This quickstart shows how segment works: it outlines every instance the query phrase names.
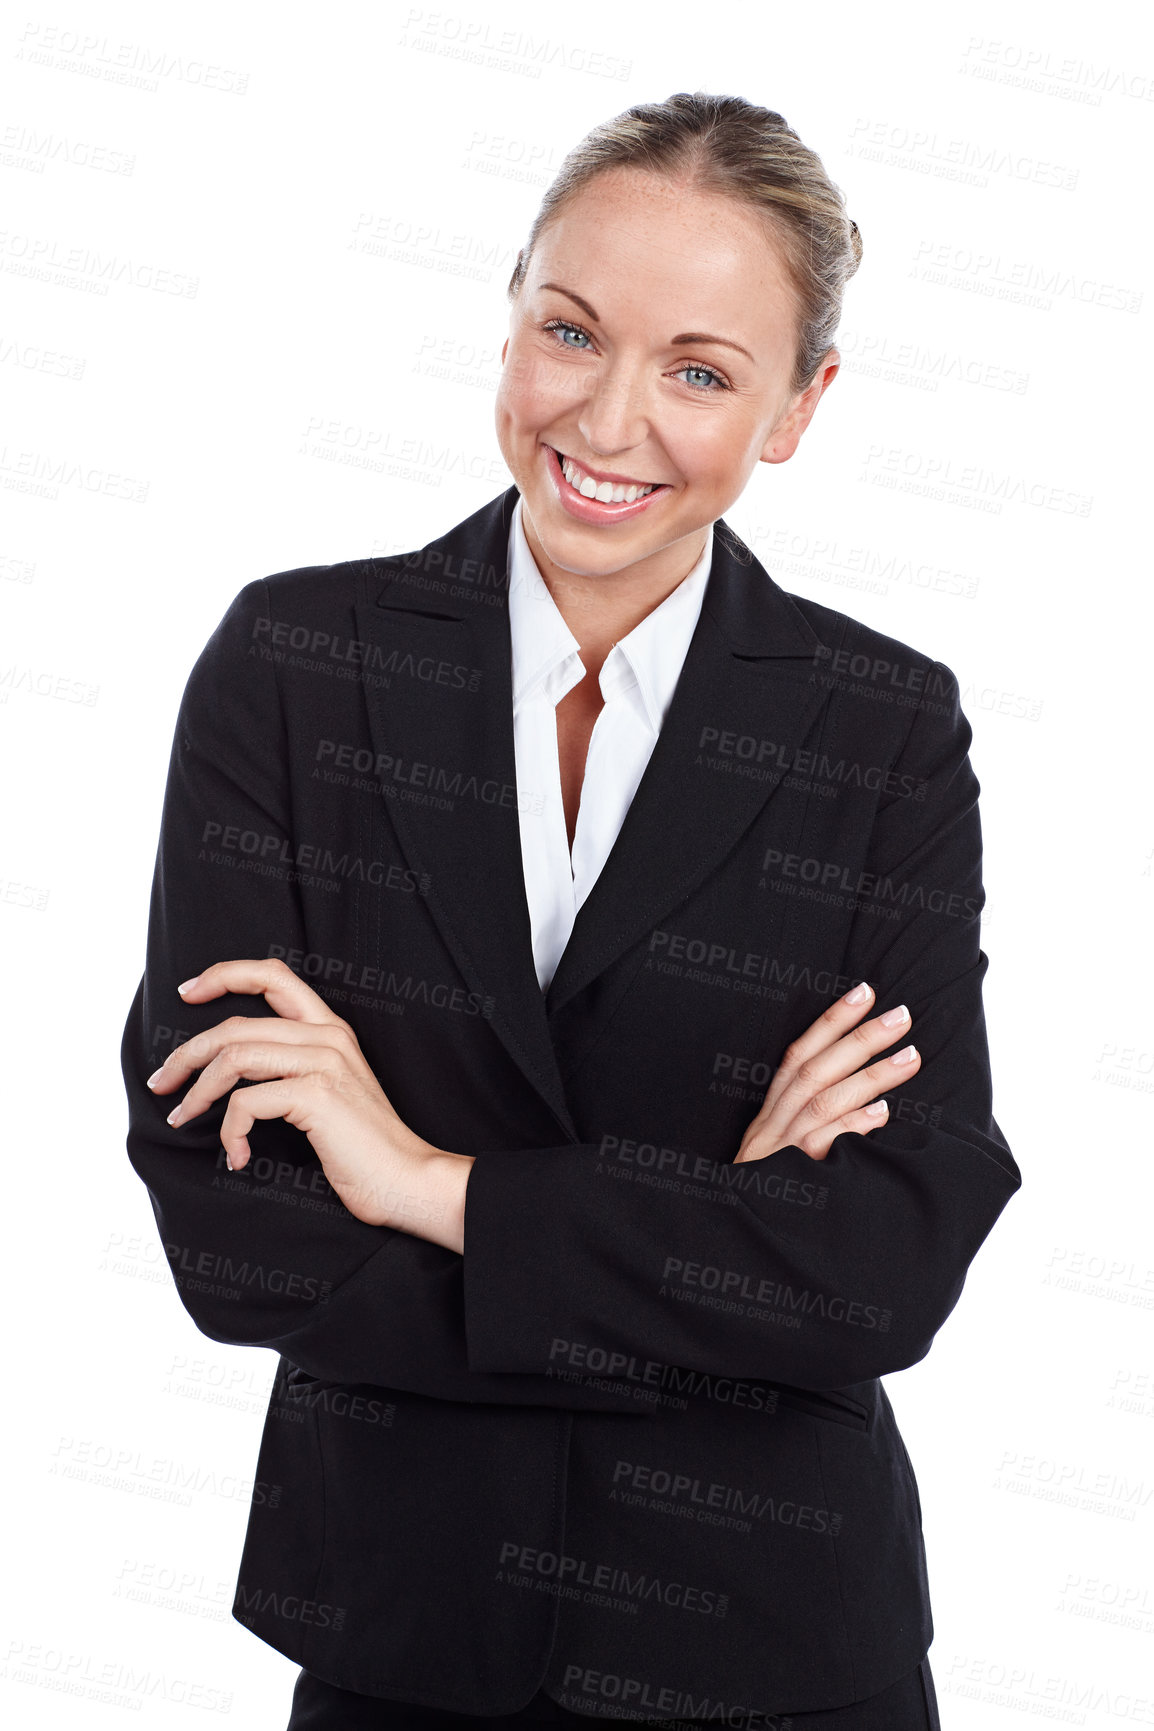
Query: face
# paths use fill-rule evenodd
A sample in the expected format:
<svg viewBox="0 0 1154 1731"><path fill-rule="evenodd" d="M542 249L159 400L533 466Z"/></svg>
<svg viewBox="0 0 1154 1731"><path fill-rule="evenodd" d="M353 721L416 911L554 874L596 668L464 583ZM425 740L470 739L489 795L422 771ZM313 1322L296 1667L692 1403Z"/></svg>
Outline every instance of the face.
<svg viewBox="0 0 1154 1731"><path fill-rule="evenodd" d="M639 170L617 169L596 176L541 234L513 309L496 404L496 427L501 450L521 496L527 539L546 579L559 570L594 577L626 573L667 591L693 568L704 547L707 528L740 496L757 461L780 462L791 456L839 362L834 349L805 393L790 390L797 335L796 297L777 244L755 212L731 198L691 191Z"/></svg>

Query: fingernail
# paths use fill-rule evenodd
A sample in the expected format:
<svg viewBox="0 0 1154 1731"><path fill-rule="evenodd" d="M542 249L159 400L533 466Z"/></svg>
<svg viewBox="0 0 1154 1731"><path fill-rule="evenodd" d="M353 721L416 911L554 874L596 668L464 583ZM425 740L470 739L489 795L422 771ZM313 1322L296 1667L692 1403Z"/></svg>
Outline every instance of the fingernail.
<svg viewBox="0 0 1154 1731"><path fill-rule="evenodd" d="M147 1086L151 1088L154 1087L163 1074L163 1066L155 1071L147 1080Z"/></svg>
<svg viewBox="0 0 1154 1731"><path fill-rule="evenodd" d="M183 994L197 983L199 976L195 976L177 986L177 991Z"/></svg>
<svg viewBox="0 0 1154 1731"><path fill-rule="evenodd" d="M170 1125L174 1125L178 1120L181 1113L182 1107L179 1103L167 1116L167 1121Z"/></svg>
<svg viewBox="0 0 1154 1731"><path fill-rule="evenodd" d="M846 995L844 1001L851 1005L858 1005L867 1001L871 994L871 989L866 982L862 982Z"/></svg>
<svg viewBox="0 0 1154 1731"><path fill-rule="evenodd" d="M232 1165L231 1158L226 1149L226 1165L229 1171L233 1171L234 1169Z"/></svg>
<svg viewBox="0 0 1154 1731"><path fill-rule="evenodd" d="M888 1112L888 1103L884 1100L879 1100L869 1104L863 1109L867 1115L876 1116L880 1116Z"/></svg>
<svg viewBox="0 0 1154 1731"><path fill-rule="evenodd" d="M917 1055L917 1051L915 1046L909 1045L891 1057L891 1062L896 1065L905 1065L911 1063Z"/></svg>
<svg viewBox="0 0 1154 1731"><path fill-rule="evenodd" d="M898 1025L909 1019L908 1008L903 1004L884 1013L880 1018L881 1025L890 1026Z"/></svg>

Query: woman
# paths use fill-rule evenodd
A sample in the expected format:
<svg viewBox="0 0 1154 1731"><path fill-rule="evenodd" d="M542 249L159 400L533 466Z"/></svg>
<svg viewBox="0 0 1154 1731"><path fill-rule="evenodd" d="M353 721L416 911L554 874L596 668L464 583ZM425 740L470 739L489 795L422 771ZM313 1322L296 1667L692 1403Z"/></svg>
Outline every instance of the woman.
<svg viewBox="0 0 1154 1731"><path fill-rule="evenodd" d="M234 1616L300 1664L291 1727L573 1723L582 1717L894 1731L938 1725L926 1652L932 1636L917 1489L880 1377L923 1358L1020 1175L993 1116L981 993L981 839L968 727L950 670L906 644L777 587L722 519L758 464L789 459L839 364L832 337L861 242L821 164L777 115L730 97L679 94L601 125L566 160L517 261L496 423L513 487L413 555L282 572L242 588L191 672L173 741L143 977L124 1034L130 1158L149 1191L183 1303L208 1336L282 1354L261 1446Z"/></svg>

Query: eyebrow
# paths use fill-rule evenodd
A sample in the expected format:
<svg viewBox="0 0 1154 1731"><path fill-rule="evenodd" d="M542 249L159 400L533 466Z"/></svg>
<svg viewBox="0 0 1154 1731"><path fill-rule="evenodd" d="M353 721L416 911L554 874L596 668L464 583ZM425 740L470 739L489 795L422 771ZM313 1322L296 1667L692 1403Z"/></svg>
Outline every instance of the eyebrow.
<svg viewBox="0 0 1154 1731"><path fill-rule="evenodd" d="M754 358L747 349L729 339L698 332L686 332L674 336L669 342L671 347L687 343L710 343L735 349L753 362ZM587 301L578 295L558 284L548 282L540 285L541 290L552 290L565 296L579 306L594 323L600 323L599 318Z"/></svg>

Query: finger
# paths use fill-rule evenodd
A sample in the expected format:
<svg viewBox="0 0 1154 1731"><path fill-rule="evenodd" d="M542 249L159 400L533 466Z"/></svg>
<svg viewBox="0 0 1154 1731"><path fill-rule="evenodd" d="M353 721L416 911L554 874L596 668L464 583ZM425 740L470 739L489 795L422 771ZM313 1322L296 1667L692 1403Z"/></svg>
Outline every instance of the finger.
<svg viewBox="0 0 1154 1731"><path fill-rule="evenodd" d="M764 1105L771 1106L796 1073L797 1068L804 1062L809 1062L838 1042L868 1014L875 1002L875 994L868 982L862 981L828 1007L803 1033L786 1048L769 1087Z"/></svg>
<svg viewBox="0 0 1154 1731"><path fill-rule="evenodd" d="M869 1013L874 1004L875 994L868 982L862 981L830 1005L789 1048L799 1062L826 1048Z"/></svg>
<svg viewBox="0 0 1154 1731"><path fill-rule="evenodd" d="M889 1114L888 1101L878 1100L867 1106L848 1112L817 1130L806 1134L803 1141L796 1143L812 1160L823 1160L827 1157L833 1142L837 1136L847 1131L865 1134L885 1124Z"/></svg>
<svg viewBox="0 0 1154 1731"><path fill-rule="evenodd" d="M291 1122L294 1112L299 1115L311 1090L312 1076L300 1076L287 1078L282 1076L273 1080L235 1091L231 1096L220 1127L220 1138L230 1169L235 1172L242 1170L252 1156L247 1134L257 1120L266 1121L280 1118Z"/></svg>
<svg viewBox="0 0 1154 1731"><path fill-rule="evenodd" d="M212 964L191 980L183 982L177 989L186 1002L203 1003L226 992L247 993L264 996L276 1013L289 1019L320 1023L340 1021L324 1000L279 958L222 961Z"/></svg>
<svg viewBox="0 0 1154 1731"><path fill-rule="evenodd" d="M911 1078L920 1067L920 1055L914 1045L907 1045L896 1054L865 1067L819 1091L803 1102L794 1116L788 1123L785 1132L789 1139L801 1145L797 1132L811 1132L840 1118L846 1113L861 1108L887 1090Z"/></svg>
<svg viewBox="0 0 1154 1731"><path fill-rule="evenodd" d="M251 1153L247 1135L255 1122L282 1119L308 1135L318 1123L319 1115L328 1102L331 1079L316 1070L290 1077L281 1076L233 1091L221 1123L220 1137L230 1168L238 1172L247 1164ZM322 1161L331 1182L340 1182L327 1161ZM346 1177L346 1184L356 1193L356 1177Z"/></svg>
<svg viewBox="0 0 1154 1731"><path fill-rule="evenodd" d="M911 1024L907 1006L899 1005L851 1029L832 1044L798 1061L795 1048L790 1048L772 1082L759 1118L771 1128L780 1130L789 1124L798 1111L823 1090L861 1070L869 1058L892 1043Z"/></svg>
<svg viewBox="0 0 1154 1731"><path fill-rule="evenodd" d="M286 1046L279 1042L263 1046L246 1040L228 1043L203 1071L193 1086L168 1116L171 1125L187 1123L204 1112L211 1104L245 1080L256 1082L310 1077L329 1094L337 1093L352 1098L362 1098L369 1092L365 1080L348 1069L342 1054L327 1046L313 1045Z"/></svg>
<svg viewBox="0 0 1154 1731"><path fill-rule="evenodd" d="M288 1021L280 1017L244 1017L236 1015L196 1035L174 1048L146 1083L154 1093L164 1094L185 1083L194 1071L206 1067L228 1046L250 1040L259 1045L277 1043L285 1047L315 1045L322 1041L343 1054L348 1062L355 1061L354 1054L359 1054L359 1046L349 1025L338 1018L326 1023Z"/></svg>
<svg viewBox="0 0 1154 1731"><path fill-rule="evenodd" d="M765 1158L784 1147L797 1146L811 1158L818 1160L826 1158L836 1136L844 1131L866 1134L889 1122L889 1104L882 1098L847 1112L831 1122L811 1128L798 1126L796 1135L770 1136L764 1132L747 1138L734 1162L739 1163Z"/></svg>
<svg viewBox="0 0 1154 1731"><path fill-rule="evenodd" d="M887 1123L889 1110L888 1102L879 1100L846 1113L831 1124L816 1125L812 1128L798 1126L796 1136L789 1134L771 1136L764 1131L753 1134L748 1133L733 1163L741 1163L763 1159L785 1147L798 1146L813 1159L824 1159L835 1136L845 1129L865 1133Z"/></svg>

